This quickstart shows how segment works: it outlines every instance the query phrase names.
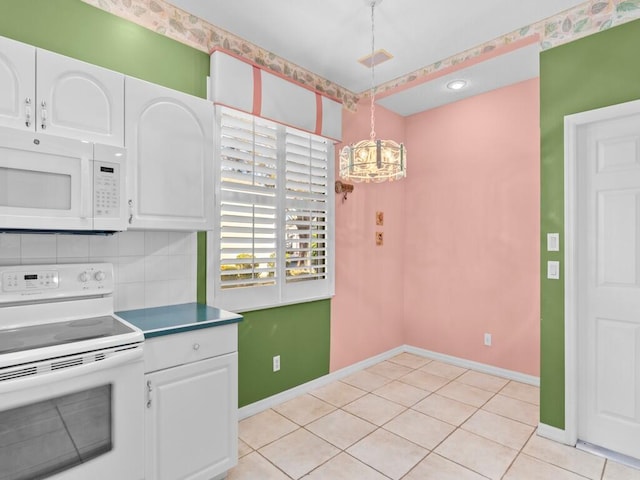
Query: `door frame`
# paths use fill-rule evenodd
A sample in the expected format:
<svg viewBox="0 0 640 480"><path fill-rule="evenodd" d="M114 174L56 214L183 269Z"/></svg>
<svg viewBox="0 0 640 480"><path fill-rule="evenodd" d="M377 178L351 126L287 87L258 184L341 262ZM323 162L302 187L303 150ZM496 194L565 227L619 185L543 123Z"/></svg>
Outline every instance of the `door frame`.
<svg viewBox="0 0 640 480"><path fill-rule="evenodd" d="M578 438L578 321L577 317L578 307L578 259L577 236L578 220L577 216L578 168L578 132L580 128L591 123L640 113L640 99L628 102L565 116L564 121L564 235L564 281L565 292L564 296L565 372L565 444L576 445Z"/></svg>

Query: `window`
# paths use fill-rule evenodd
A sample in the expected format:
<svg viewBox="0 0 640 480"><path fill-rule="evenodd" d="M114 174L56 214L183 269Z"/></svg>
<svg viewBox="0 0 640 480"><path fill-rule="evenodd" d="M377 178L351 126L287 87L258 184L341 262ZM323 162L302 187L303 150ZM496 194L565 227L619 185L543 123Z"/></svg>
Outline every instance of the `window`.
<svg viewBox="0 0 640 480"><path fill-rule="evenodd" d="M333 293L332 241L333 237L333 146L330 140L224 107L217 107L216 119L218 131L216 198L217 222L220 229L209 233L209 298L223 308L242 310L261 308L328 297Z"/></svg>

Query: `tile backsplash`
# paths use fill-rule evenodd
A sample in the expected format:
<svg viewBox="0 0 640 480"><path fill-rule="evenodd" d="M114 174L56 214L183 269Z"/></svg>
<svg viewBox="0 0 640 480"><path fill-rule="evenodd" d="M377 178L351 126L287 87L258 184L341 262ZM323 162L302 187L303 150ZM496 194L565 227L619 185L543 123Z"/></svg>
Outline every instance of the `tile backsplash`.
<svg viewBox="0 0 640 480"><path fill-rule="evenodd" d="M108 262L113 264L116 284L114 299L116 311L183 303L196 301L197 256L197 234L189 232L147 231L126 231L109 236L36 234L0 234L0 265L62 263Z"/></svg>

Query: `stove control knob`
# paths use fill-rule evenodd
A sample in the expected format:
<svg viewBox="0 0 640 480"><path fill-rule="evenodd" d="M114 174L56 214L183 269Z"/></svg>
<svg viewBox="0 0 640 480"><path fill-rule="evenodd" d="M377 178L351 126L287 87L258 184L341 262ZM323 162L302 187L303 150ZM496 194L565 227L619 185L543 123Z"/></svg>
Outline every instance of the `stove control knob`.
<svg viewBox="0 0 640 480"><path fill-rule="evenodd" d="M97 271L94 275L95 280L98 281L102 281L105 279L106 275L104 271Z"/></svg>
<svg viewBox="0 0 640 480"><path fill-rule="evenodd" d="M82 272L79 277L80 282L85 283L89 280L89 274L85 271L86 272Z"/></svg>

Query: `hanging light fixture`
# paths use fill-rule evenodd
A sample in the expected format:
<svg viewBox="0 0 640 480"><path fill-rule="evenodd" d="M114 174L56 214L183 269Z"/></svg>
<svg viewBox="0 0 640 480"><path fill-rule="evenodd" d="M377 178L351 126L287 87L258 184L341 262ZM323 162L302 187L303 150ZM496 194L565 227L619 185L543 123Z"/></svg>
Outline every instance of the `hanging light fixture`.
<svg viewBox="0 0 640 480"><path fill-rule="evenodd" d="M371 86L370 93L371 127L370 138L344 147L340 153L340 163L339 174L343 179L355 182L378 182L398 180L406 177L406 150L403 144L390 140L380 140L376 138L375 127L375 65L374 61L375 47L375 7L383 0L367 0L371 8L371 30L372 34L371 49Z"/></svg>

